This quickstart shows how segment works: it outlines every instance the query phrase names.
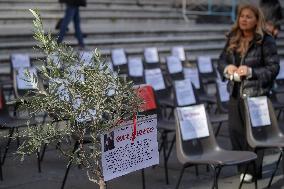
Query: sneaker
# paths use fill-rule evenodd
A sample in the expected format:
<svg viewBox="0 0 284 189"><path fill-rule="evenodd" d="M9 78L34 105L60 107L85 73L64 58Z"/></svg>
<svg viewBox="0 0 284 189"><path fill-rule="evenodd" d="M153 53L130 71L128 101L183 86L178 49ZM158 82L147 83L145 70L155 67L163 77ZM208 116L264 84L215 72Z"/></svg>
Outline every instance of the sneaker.
<svg viewBox="0 0 284 189"><path fill-rule="evenodd" d="M247 173L244 178L244 183L249 183L253 182L253 176L252 175ZM241 182L244 175L244 174L243 172L240 176L240 182Z"/></svg>

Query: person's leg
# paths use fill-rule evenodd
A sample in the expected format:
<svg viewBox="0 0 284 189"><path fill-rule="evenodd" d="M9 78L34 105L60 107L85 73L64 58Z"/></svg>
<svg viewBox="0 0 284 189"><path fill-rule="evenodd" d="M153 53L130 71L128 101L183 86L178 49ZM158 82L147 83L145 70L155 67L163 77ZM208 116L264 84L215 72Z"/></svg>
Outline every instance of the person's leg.
<svg viewBox="0 0 284 189"><path fill-rule="evenodd" d="M68 6L68 4L65 11L65 15L62 22L61 21L60 31L58 35L58 37L57 42L60 43L62 42L68 26L70 22L74 16L75 12L75 7L71 6Z"/></svg>
<svg viewBox="0 0 284 189"><path fill-rule="evenodd" d="M78 41L80 47L84 48L83 36L81 31L80 22L80 18L79 7L77 7L75 13L73 20L74 22L75 35Z"/></svg>

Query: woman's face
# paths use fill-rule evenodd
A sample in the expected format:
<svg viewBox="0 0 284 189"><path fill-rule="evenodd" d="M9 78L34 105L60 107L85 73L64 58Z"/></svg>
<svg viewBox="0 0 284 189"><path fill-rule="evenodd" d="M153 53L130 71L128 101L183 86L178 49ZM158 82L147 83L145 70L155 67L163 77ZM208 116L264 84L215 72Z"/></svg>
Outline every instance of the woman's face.
<svg viewBox="0 0 284 189"><path fill-rule="evenodd" d="M238 23L241 30L244 31L253 31L255 28L257 24L257 20L256 16L252 10L248 9L243 9L241 12L239 19L239 23Z"/></svg>

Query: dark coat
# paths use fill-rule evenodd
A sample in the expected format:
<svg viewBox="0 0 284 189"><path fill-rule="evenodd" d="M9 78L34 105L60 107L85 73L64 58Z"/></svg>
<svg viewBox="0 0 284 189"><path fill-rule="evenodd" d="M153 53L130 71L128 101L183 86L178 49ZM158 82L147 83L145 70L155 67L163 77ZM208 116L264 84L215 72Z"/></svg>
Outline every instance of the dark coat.
<svg viewBox="0 0 284 189"><path fill-rule="evenodd" d="M241 64L252 68L252 77L249 79L244 79L241 83L240 91L240 95L242 98L256 96L268 95L273 85L273 81L274 81L279 71L279 57L278 57L276 44L274 39L271 35L265 34L262 40L260 36L256 36L250 44L250 46L247 52L243 58ZM218 70L222 76L223 75L225 67L230 64L235 64L236 62L235 53L227 51L228 41L219 58L218 65ZM228 88L231 95L232 93L234 81L228 82ZM261 43L257 42L261 39ZM228 42L230 38L229 36Z"/></svg>
<svg viewBox="0 0 284 189"><path fill-rule="evenodd" d="M59 0L60 3L66 3L67 5L74 6L86 6L87 2L86 1L88 0Z"/></svg>

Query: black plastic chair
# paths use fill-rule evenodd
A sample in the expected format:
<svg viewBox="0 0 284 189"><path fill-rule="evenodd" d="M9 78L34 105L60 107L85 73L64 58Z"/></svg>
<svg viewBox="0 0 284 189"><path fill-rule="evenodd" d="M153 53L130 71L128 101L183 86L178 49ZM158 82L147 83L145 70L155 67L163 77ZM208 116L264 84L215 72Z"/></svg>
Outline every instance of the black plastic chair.
<svg viewBox="0 0 284 189"><path fill-rule="evenodd" d="M281 159L283 155L284 141L284 135L281 131L278 125L278 123L274 110L273 106L270 100L267 98L268 107L270 120L271 121L271 125L264 126L258 127L252 127L248 104L247 100L245 100L245 114L246 136L248 144L256 151L254 152L256 152L261 149L275 148L279 150L280 154L276 164L276 166L272 174L267 187L269 188L270 187L275 174L279 165Z"/></svg>
<svg viewBox="0 0 284 189"><path fill-rule="evenodd" d="M208 165L212 168L214 175L214 180L212 188L218 189L218 180L220 173L221 169L225 166L229 166L241 164L247 164L247 169L249 163L253 162L257 157L255 153L246 151L231 151L220 148L216 141L212 128L212 127L207 115L207 121L209 133L209 136L205 137L188 140L185 141L182 139L180 125L180 118L178 112L181 108L177 108L175 112L176 124L176 140L177 156L179 161L183 164L177 184L175 189L178 189L184 172L186 168L195 165ZM241 188L243 182L244 176L241 182L239 188ZM255 188L257 188L257 181L255 178ZM256 167L254 162L254 169L256 172Z"/></svg>
<svg viewBox="0 0 284 189"><path fill-rule="evenodd" d="M127 55L124 49L122 48L118 48L116 49L112 49L111 53L111 57L114 70L117 71L119 70L119 73L122 74L127 74L128 72L127 59Z"/></svg>

